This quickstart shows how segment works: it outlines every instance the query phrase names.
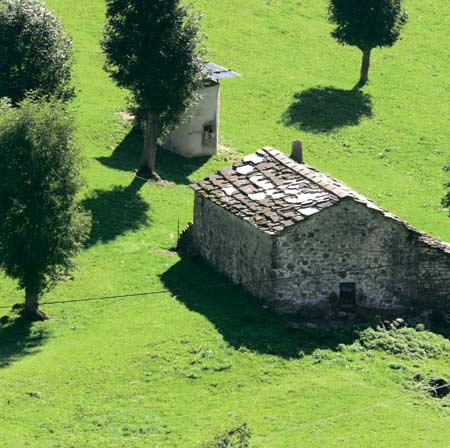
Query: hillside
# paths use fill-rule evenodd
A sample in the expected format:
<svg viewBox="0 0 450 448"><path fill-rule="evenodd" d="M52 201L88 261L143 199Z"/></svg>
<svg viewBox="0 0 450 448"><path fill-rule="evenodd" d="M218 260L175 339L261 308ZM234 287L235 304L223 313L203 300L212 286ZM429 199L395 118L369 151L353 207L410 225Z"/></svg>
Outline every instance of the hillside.
<svg viewBox="0 0 450 448"><path fill-rule="evenodd" d="M252 448L345 447L444 447L450 439L449 399L437 400L422 394L412 379L415 374L449 376L448 357L435 353L407 357L349 346L357 336L345 332L299 331L285 328L272 314L258 308L248 296L200 263L182 261L173 251L178 231L192 218L193 194L187 184L231 163L231 159L269 144L288 153L292 139L300 138L304 143L306 161L340 179L421 230L450 241L449 212L439 207L446 175L441 168L450 158L450 98L448 44L449 17L447 0L408 0L410 19L401 40L393 49L374 50L370 84L360 92L352 89L358 78L360 55L356 49L338 46L330 36L325 0L252 0L194 1L197 8L205 12L204 23L211 60L239 72L243 76L222 82L221 139L231 150L210 159L185 160L166 153L159 154L159 173L172 184L166 187L132 181L139 153L140 137L118 113L124 109L126 93L116 88L102 69L104 59L99 47L104 17L103 0L47 0L74 39L77 122L77 140L86 157L84 203L94 214L94 229L88 245L78 259L79 268L74 277L46 296L44 309L53 319L31 326L18 322L0 327L0 447L85 447L94 448L143 447L191 448L220 431L247 421L253 432ZM8 279L0 278L0 303L4 313L23 296ZM159 294L137 295L157 290ZM444 340L437 336L432 345Z"/></svg>

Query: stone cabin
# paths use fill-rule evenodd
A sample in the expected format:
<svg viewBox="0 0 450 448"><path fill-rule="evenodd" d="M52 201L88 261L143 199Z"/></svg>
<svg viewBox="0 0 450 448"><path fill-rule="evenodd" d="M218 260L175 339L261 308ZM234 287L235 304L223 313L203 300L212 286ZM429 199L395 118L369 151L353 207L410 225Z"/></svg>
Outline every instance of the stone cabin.
<svg viewBox="0 0 450 448"><path fill-rule="evenodd" d="M191 229L194 249L215 269L280 313L295 313L309 309L322 313L358 309L381 312L388 310L395 311L413 308L441 308L450 305L450 245L418 231L397 217L383 209L342 182L302 162L301 142L294 142L293 156L289 157L274 148L267 147L259 150L229 168L223 169L192 186L195 191L194 223Z"/></svg>
<svg viewBox="0 0 450 448"><path fill-rule="evenodd" d="M188 157L210 156L217 153L218 144L220 109L220 80L240 76L235 72L210 62L205 65L203 70L204 78L203 85L199 92L199 101L186 113L181 125L162 139L162 146L166 149L183 156Z"/></svg>

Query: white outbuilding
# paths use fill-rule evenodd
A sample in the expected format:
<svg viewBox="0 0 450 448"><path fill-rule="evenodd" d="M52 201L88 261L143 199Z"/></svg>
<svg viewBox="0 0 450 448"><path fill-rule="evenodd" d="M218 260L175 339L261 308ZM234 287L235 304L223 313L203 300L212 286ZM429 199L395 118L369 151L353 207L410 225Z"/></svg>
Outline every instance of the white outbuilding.
<svg viewBox="0 0 450 448"><path fill-rule="evenodd" d="M204 65L204 82L202 88L200 89L198 102L187 112L181 125L162 139L162 146L166 149L183 156L188 157L196 157L213 155L217 153L219 129L220 105L220 80L240 76L235 72L210 62Z"/></svg>

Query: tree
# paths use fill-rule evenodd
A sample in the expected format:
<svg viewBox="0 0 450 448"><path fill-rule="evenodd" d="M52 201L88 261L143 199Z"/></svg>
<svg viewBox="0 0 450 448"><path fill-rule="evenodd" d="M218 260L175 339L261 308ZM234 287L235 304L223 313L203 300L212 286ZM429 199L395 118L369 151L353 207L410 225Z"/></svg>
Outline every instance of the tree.
<svg viewBox="0 0 450 448"><path fill-rule="evenodd" d="M371 50L377 47L391 47L399 38L402 27L406 24L408 16L407 12L403 10L403 0L330 0L329 9L329 21L337 26L331 34L339 43L358 47L362 53L361 75L359 85L367 84L370 64Z"/></svg>
<svg viewBox="0 0 450 448"><path fill-rule="evenodd" d="M72 44L71 39L65 36L61 25L58 19L45 5L41 0L0 0L0 97L9 97L15 105L23 99L28 91L35 91L42 95L54 95L62 99L68 99L72 97L74 92L70 82L71 78Z"/></svg>
<svg viewBox="0 0 450 448"><path fill-rule="evenodd" d="M42 294L53 287L74 265L72 261L89 234L90 218L81 208L75 198L81 185L79 174L80 168L79 152L72 142L73 120L60 100L27 98L15 108L5 106L5 102L1 103L0 116L0 268L11 278L18 282L18 287L25 290L24 315L32 320L43 320L47 317L38 308L38 301Z"/></svg>
<svg viewBox="0 0 450 448"><path fill-rule="evenodd" d="M189 8L181 6L180 0L148 1L137 0L107 0L107 21L102 42L102 46L107 58L105 68L118 85L131 91L136 110L136 117L141 122L144 134L144 145L141 158L139 173L159 180L155 165L158 138L164 133L172 129L180 122L182 115L194 101L202 80L203 37L199 28L199 16Z"/></svg>

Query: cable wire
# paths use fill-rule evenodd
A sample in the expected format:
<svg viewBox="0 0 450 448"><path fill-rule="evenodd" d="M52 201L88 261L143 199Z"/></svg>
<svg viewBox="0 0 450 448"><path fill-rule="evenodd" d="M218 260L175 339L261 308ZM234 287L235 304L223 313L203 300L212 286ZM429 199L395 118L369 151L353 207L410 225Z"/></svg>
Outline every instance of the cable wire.
<svg viewBox="0 0 450 448"><path fill-rule="evenodd" d="M401 401L411 397L409 395L404 397L399 397L392 399L380 402L373 405L364 407L356 410L340 414L308 423L303 424L291 429L282 431L275 432L269 435L265 436L259 436L259 438L266 440L278 435L290 433L298 431L304 428L318 425L350 416L370 411L378 407L380 407L390 403ZM436 392L441 389L450 387L450 384L440 386L436 387L430 387L416 395L422 396L428 393Z"/></svg>
<svg viewBox="0 0 450 448"><path fill-rule="evenodd" d="M286 277L272 278L267 278L242 282L236 285L230 281L207 284L189 286L185 288L164 289L144 292L131 293L120 295L103 296L90 298L79 298L60 301L43 302L39 305L45 306L50 305L95 301L118 299L125 299L133 297L138 297L170 293L175 296L184 292L191 292L202 289L210 289L223 287L242 286L275 282L288 282L308 278L334 275L338 275L343 272L350 273L355 273L401 266L414 266L414 263L405 263L403 264L393 264L376 266L354 269L342 269L334 271L326 271L314 273L307 273L300 275ZM0 306L0 309L7 309L11 306Z"/></svg>

